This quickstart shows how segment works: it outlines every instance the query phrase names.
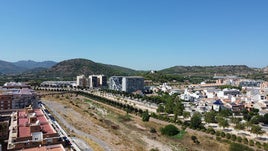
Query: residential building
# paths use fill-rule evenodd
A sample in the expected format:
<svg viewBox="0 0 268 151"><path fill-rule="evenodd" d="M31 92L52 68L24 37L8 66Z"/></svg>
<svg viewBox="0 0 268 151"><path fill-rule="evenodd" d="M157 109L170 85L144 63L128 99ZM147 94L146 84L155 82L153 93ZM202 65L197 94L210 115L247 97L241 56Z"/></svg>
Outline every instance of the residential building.
<svg viewBox="0 0 268 151"><path fill-rule="evenodd" d="M10 116L6 116L6 115L1 113L0 118L0 140L6 140L8 138L9 128Z"/></svg>
<svg viewBox="0 0 268 151"><path fill-rule="evenodd" d="M106 87L107 85L107 77L104 75L97 75L98 81L98 86L102 87Z"/></svg>
<svg viewBox="0 0 268 151"><path fill-rule="evenodd" d="M44 146L31 148L25 149L20 150L22 151L65 151L65 150L62 144L58 144L54 145Z"/></svg>
<svg viewBox="0 0 268 151"><path fill-rule="evenodd" d="M10 129L7 149L10 150L18 150L26 148L30 148L34 147L58 144L62 143L58 133L55 130L49 122L45 116L41 109L33 109L30 107L17 111L11 114L10 126L9 129Z"/></svg>
<svg viewBox="0 0 268 151"><path fill-rule="evenodd" d="M21 89L1 89L0 92L0 110L17 109L21 109L26 107L30 105L33 105L38 99L38 98L34 90L27 88L23 88Z"/></svg>
<svg viewBox="0 0 268 151"><path fill-rule="evenodd" d="M220 112L219 111L224 108L224 105L222 101L220 100L215 100L217 101L213 102L213 106L212 106L214 111Z"/></svg>
<svg viewBox="0 0 268 151"><path fill-rule="evenodd" d="M99 86L98 80L98 76L96 75L90 75L88 79L89 83L89 87L91 88L95 88Z"/></svg>
<svg viewBox="0 0 268 151"><path fill-rule="evenodd" d="M83 75L79 75L81 76L77 76L77 79L76 84L79 88L80 87L84 88L89 86L89 84L88 79Z"/></svg>

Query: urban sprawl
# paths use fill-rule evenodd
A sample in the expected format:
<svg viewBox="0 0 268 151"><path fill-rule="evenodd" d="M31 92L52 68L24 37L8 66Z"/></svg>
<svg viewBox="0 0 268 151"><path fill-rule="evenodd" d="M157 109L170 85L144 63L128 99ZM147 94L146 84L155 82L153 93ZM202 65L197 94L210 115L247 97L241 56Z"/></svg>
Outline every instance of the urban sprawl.
<svg viewBox="0 0 268 151"><path fill-rule="evenodd" d="M75 141L64 130L42 102L40 98L44 95L66 93L81 94L97 98L100 98L121 104L131 112L148 112L150 117L180 125L190 128L197 131L209 131L209 133L218 133L217 136L228 135L233 138L244 140L252 140L256 142L265 143L268 139L268 82L246 79L235 76L214 76L213 82L203 82L199 84L175 85L168 82L156 85L140 76L114 76L108 77L104 75L80 75L76 77L76 81L44 81L38 86L32 87L26 83L10 82L3 85L0 89L0 131L0 138L4 143L0 145L0 150L22 150L26 151L39 150L63 150L67 147L73 150L81 150ZM194 117L200 117L200 123L194 124Z"/></svg>

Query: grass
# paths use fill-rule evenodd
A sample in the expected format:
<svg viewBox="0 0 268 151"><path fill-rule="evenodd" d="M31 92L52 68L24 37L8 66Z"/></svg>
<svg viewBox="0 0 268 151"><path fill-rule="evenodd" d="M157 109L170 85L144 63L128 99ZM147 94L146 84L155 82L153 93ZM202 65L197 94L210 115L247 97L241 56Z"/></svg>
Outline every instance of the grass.
<svg viewBox="0 0 268 151"><path fill-rule="evenodd" d="M182 130L176 135L172 137L178 139L183 139L183 138L186 133L186 131L184 130Z"/></svg>
<svg viewBox="0 0 268 151"><path fill-rule="evenodd" d="M131 121L131 117L132 119L131 115L127 114L125 115L118 115L118 120L121 122L126 122Z"/></svg>

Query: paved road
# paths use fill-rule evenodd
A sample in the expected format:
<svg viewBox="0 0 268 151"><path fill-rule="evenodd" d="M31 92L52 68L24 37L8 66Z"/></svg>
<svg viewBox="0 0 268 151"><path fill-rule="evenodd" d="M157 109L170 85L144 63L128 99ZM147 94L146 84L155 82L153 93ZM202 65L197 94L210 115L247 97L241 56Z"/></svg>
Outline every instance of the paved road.
<svg viewBox="0 0 268 151"><path fill-rule="evenodd" d="M65 126L65 127L69 129L75 133L81 136L84 136L92 140L100 146L106 151L112 151L112 150L106 143L99 139L91 135L77 129L66 121L53 107L54 106L50 104L49 101L43 101L45 100L41 101L49 108L50 108L53 113ZM88 149L93 151L93 149L89 147L88 148Z"/></svg>

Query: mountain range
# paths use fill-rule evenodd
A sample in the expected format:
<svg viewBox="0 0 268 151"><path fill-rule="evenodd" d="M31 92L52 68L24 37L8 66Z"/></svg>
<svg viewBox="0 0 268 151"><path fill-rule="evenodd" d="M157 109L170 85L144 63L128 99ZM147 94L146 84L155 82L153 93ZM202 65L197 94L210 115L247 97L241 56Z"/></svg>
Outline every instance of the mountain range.
<svg viewBox="0 0 268 151"><path fill-rule="evenodd" d="M119 66L100 63L97 63L90 60L78 58L79 59L72 59L63 61L58 63L53 61L49 61L37 62L29 60L25 61L12 62L0 61L0 73L5 74L13 74L24 75L49 78L62 77L69 79L76 77L78 75L83 74L87 75L92 74L103 74L108 76L117 75L139 75L143 73L148 73L148 71L139 71ZM175 75L192 76L198 75L207 76L213 76L214 74L221 75L241 75L264 74L268 74L268 68L251 68L245 65L224 65L222 66L176 66L158 71L158 73L163 74Z"/></svg>
<svg viewBox="0 0 268 151"><path fill-rule="evenodd" d="M3 74L18 74L38 68L42 68L47 69L57 64L57 62L52 61L48 61L38 62L30 60L25 60L14 62L9 62L0 60L0 73Z"/></svg>

